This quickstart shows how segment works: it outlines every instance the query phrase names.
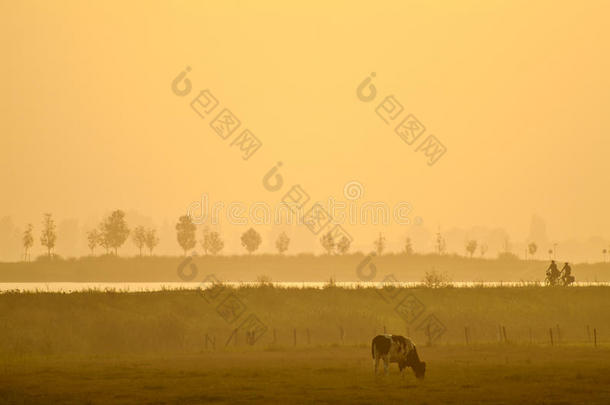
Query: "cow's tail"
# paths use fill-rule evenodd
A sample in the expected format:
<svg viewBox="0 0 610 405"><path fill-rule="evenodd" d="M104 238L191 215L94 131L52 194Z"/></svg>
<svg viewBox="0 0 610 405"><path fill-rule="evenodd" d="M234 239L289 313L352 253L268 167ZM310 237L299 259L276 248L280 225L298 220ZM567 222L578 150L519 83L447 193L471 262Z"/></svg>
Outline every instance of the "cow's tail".
<svg viewBox="0 0 610 405"><path fill-rule="evenodd" d="M373 341L371 346L372 354L372 358L375 359L375 352L374 348L375 346L375 342Z"/></svg>

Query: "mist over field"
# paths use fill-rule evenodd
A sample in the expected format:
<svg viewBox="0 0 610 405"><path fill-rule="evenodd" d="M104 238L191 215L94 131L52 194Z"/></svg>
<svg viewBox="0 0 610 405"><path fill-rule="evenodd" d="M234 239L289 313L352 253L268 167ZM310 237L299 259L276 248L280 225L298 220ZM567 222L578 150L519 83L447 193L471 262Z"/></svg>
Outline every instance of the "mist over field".
<svg viewBox="0 0 610 405"><path fill-rule="evenodd" d="M610 403L610 203L607 175L610 171L610 51L610 3L599 1L379 1L372 3L348 1L133 1L22 0L0 2L0 232L0 404L605 404Z"/></svg>

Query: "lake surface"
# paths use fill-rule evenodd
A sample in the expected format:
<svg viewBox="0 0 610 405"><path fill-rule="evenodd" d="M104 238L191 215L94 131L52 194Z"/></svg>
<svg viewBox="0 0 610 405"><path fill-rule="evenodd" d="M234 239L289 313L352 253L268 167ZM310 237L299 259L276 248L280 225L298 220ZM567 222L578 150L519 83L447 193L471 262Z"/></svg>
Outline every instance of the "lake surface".
<svg viewBox="0 0 610 405"><path fill-rule="evenodd" d="M109 290L123 292L130 292L153 291L186 289L209 288L212 283L194 282L47 282L22 282L20 283L0 283L0 292L14 291L27 292L74 292L91 290L104 291ZM533 282L451 282L452 286L458 288L481 287L515 287L527 285L537 285ZM272 282L273 286L280 288L322 288L328 285L328 282ZM344 288L369 287L380 288L384 286L384 282L336 282L335 286ZM259 282L224 282L223 284L234 287L245 286L259 286ZM576 282L574 286L610 286L610 282ZM422 282L395 282L393 286L412 287L422 286Z"/></svg>

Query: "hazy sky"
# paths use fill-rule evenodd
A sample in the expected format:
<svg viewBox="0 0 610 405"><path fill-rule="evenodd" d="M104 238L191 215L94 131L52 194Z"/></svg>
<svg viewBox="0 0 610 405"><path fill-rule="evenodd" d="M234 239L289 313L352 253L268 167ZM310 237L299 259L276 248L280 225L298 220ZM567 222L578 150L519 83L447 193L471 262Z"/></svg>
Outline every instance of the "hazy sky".
<svg viewBox="0 0 610 405"><path fill-rule="evenodd" d="M0 66L0 139L1 183L0 215L39 226L42 212L53 212L57 218L98 219L111 209L135 210L154 219L173 221L206 192L212 201L278 202L285 190L273 194L262 186L261 177L279 161L286 188L298 183L316 200L343 199L344 184L356 180L364 186L363 201L408 202L429 228L476 225L505 228L517 239L527 237L532 213L547 220L549 234L556 238L610 237L610 195L608 188L610 132L610 35L608 2L478 1L314 2L155 2L7 1L0 3L0 45L3 57ZM202 120L188 105L202 89L208 89L227 108L264 143L261 149L246 162L231 141L222 139L208 126L213 116ZM388 95L394 95L407 113L415 115L448 149L434 166L428 166L424 155L405 143L375 113L376 106ZM171 91L171 82L188 65L193 91L180 98ZM356 97L356 88L372 71L378 96L367 104ZM346 227L357 237L365 231L355 225Z"/></svg>

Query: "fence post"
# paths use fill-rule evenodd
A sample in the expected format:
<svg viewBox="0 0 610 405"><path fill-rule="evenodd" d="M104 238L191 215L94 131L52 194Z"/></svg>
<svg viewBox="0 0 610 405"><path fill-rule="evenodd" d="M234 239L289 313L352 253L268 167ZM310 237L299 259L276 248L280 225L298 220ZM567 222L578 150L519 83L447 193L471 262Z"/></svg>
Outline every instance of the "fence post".
<svg viewBox="0 0 610 405"><path fill-rule="evenodd" d="M553 345L553 333L552 328L549 328L550 339L551 345L552 347Z"/></svg>
<svg viewBox="0 0 610 405"><path fill-rule="evenodd" d="M594 347L597 347L597 333L596 328L593 329L594 341Z"/></svg>
<svg viewBox="0 0 610 405"><path fill-rule="evenodd" d="M210 343L212 347L213 350L215 350L215 336L211 338L210 337L206 332L205 339L205 348L207 351L208 347L209 342Z"/></svg>
<svg viewBox="0 0 610 405"><path fill-rule="evenodd" d="M502 328L504 340L505 343L508 343L507 339L506 330L505 326L502 326Z"/></svg>
<svg viewBox="0 0 610 405"><path fill-rule="evenodd" d="M230 343L233 338L235 338L235 347L237 344L237 329L234 329L233 331L227 340L225 344L225 347Z"/></svg>

